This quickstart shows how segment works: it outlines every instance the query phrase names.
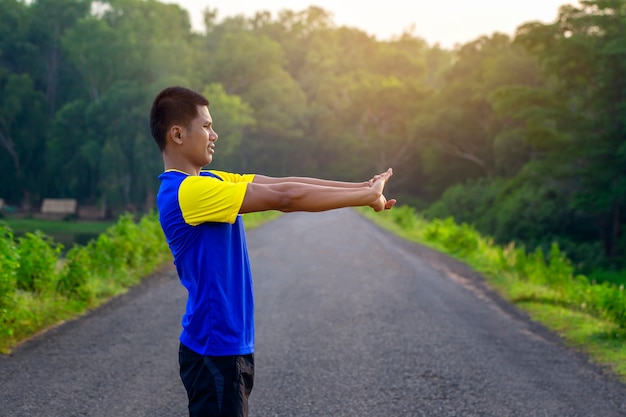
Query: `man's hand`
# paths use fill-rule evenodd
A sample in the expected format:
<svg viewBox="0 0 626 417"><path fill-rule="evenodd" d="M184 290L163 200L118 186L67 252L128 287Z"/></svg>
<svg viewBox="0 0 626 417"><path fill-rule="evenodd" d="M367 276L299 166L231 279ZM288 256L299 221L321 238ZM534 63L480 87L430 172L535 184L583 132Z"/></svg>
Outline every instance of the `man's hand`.
<svg viewBox="0 0 626 417"><path fill-rule="evenodd" d="M373 178L368 181L368 183L370 187L378 180L384 177L384 176L388 176L387 177L385 180L389 178L393 173L391 168L390 167L387 171L380 174L375 175Z"/></svg>
<svg viewBox="0 0 626 417"><path fill-rule="evenodd" d="M375 201L368 205L378 212L391 209L396 202L396 199L387 200L383 193L384 188L387 182L393 174L393 170L390 168L385 172L377 175L373 177L370 181L370 187L377 189L380 193L380 197Z"/></svg>
<svg viewBox="0 0 626 417"><path fill-rule="evenodd" d="M369 206L377 212L378 212L391 209L396 203L396 199L387 200L384 195L381 195L379 199L374 202L369 204Z"/></svg>

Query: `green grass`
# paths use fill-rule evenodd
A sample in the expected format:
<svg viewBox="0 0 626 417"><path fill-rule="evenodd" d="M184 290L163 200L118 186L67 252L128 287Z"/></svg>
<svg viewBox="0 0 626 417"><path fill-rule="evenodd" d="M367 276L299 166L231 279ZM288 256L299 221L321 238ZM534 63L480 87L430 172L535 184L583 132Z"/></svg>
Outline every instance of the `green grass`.
<svg viewBox="0 0 626 417"><path fill-rule="evenodd" d="M405 239L428 246L462 261L483 275L487 283L504 298L528 313L532 320L539 322L560 336L568 346L586 353L596 363L611 370L626 382L626 329L623 325L624 319L616 309L609 311L591 304L599 301L591 295L600 288L571 277L548 285L553 277L568 276L568 263L559 256L553 261L532 253L524 255L522 260L515 258L522 256L520 249L513 246L503 247L494 244L489 238L481 237L469 227L439 221L434 225L415 214L412 209L406 207L383 213L375 213L370 210L357 210L380 226ZM611 273L611 279L606 281L623 282L623 273ZM590 296L586 303L585 296Z"/></svg>
<svg viewBox="0 0 626 417"><path fill-rule="evenodd" d="M265 211L267 212L248 213L243 216L245 226L247 230L251 230L280 216L283 213L276 211Z"/></svg>
<svg viewBox="0 0 626 417"><path fill-rule="evenodd" d="M548 328L560 335L567 345L587 353L597 363L605 366L610 369L626 381L626 349L625 345L626 337L623 329L611 322L600 319L580 311L575 311L561 306L535 302L518 302L517 306L529 313L531 318L543 324Z"/></svg>
<svg viewBox="0 0 626 417"><path fill-rule="evenodd" d="M82 234L98 234L102 233L109 227L114 224L114 221L105 221L99 222L93 221L55 220L15 218L5 218L0 220L8 225L12 229L15 234L22 234L28 232L33 232L37 230L47 234L69 233Z"/></svg>

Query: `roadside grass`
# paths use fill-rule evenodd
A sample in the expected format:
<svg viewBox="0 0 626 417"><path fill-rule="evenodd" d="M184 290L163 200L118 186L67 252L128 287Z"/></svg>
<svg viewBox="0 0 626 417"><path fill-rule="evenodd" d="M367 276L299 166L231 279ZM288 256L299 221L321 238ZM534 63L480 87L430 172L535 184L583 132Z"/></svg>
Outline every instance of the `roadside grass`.
<svg viewBox="0 0 626 417"><path fill-rule="evenodd" d="M547 303L518 301L516 304L533 318L561 336L566 345L585 352L598 364L608 367L625 381L626 379L626 348L624 344L626 337L624 330L619 328L616 324L606 320L600 319L580 311L576 311L560 306Z"/></svg>
<svg viewBox="0 0 626 417"><path fill-rule="evenodd" d="M282 213L278 211L266 211L264 212L248 213L243 216L246 230L251 230L260 226L263 224L275 219L281 215Z"/></svg>
<svg viewBox="0 0 626 417"><path fill-rule="evenodd" d="M60 245L41 230L57 230L58 224L24 221L11 224L30 228L23 231L24 235L16 239L7 223L0 222L0 354L8 354L16 346L29 338L61 323L73 319L103 304L141 282L142 278L151 274L173 261L156 215L152 213L137 220L130 214L122 216L116 223L110 224L94 239L85 245L75 245L62 257ZM244 222L246 229L250 230L278 217L279 212L246 213ZM98 229L89 228L90 232Z"/></svg>
<svg viewBox="0 0 626 417"><path fill-rule="evenodd" d="M482 236L470 226L454 224L453 219L427 221L408 206L402 206L383 213L376 213L368 209L356 209L364 216L385 229L407 240L422 244L449 255L465 263L483 275L487 283L503 297L527 313L532 320L539 322L560 336L566 345L585 353L596 363L610 370L626 382L626 298L623 285L617 285L611 282L623 283L626 279L623 274L613 273L613 279L598 284L586 277L574 274L570 261L554 246L548 255L539 251L529 252L512 244L505 246L496 245L489 237Z"/></svg>
<svg viewBox="0 0 626 417"><path fill-rule="evenodd" d="M0 220L8 225L15 234L21 234L38 230L46 234L68 233L85 234L99 234L105 232L109 227L115 223L114 221L88 221L66 220L51 220L27 218L15 218L7 217Z"/></svg>

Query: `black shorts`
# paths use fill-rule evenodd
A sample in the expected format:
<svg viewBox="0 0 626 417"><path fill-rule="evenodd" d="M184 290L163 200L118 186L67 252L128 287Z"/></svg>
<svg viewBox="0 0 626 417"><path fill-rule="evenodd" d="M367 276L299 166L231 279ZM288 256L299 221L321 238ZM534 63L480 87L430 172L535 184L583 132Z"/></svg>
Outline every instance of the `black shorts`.
<svg viewBox="0 0 626 417"><path fill-rule="evenodd" d="M248 417L248 399L253 386L254 374L254 358L253 354L237 356L203 356L180 344L179 353L180 376L188 394L189 403L188 407L190 417Z"/></svg>

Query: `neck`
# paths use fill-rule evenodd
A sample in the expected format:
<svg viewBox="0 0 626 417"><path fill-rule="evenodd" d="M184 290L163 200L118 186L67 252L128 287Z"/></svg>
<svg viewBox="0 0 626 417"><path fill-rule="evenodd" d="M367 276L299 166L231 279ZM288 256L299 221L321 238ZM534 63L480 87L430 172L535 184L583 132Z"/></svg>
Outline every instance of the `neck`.
<svg viewBox="0 0 626 417"><path fill-rule="evenodd" d="M181 171L193 175L198 176L202 168L194 165L187 160L183 158L177 154L171 154L164 152L163 154L164 170L172 170L170 169Z"/></svg>

